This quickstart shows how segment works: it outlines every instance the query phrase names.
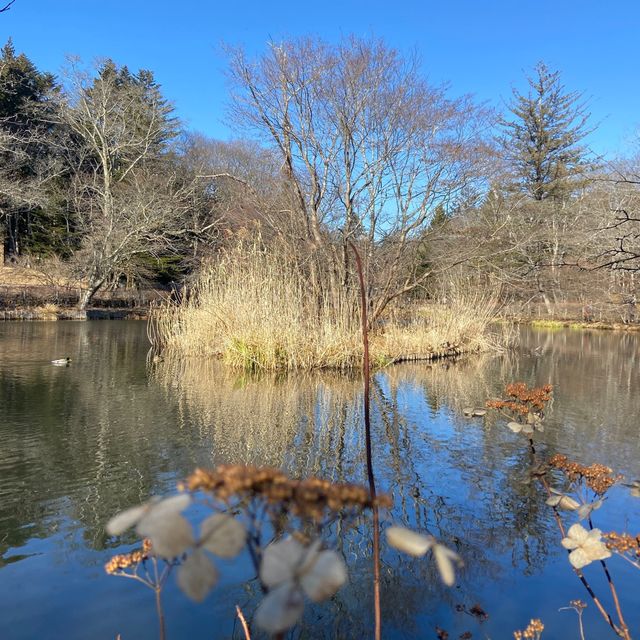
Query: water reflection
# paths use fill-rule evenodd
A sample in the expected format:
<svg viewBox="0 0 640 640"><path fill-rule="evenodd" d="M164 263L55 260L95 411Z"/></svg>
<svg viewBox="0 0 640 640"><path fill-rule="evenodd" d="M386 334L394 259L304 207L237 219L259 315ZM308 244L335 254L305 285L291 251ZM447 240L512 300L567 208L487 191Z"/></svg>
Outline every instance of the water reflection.
<svg viewBox="0 0 640 640"><path fill-rule="evenodd" d="M318 373L283 377L233 374L216 363L199 360L146 364L145 326L139 323L68 323L0 325L0 400L5 411L0 428L0 588L4 592L39 566L39 582L77 599L86 616L64 610L44 612L41 589L32 586L13 596L16 607L0 624L0 637L30 638L42 633L54 615L65 629L65 637L154 637L152 605L99 570L113 543L104 536L103 523L116 511L169 488L195 466L211 466L228 461L279 466L294 476L320 475L338 481L365 481L360 378ZM538 614L555 630L550 637L573 633L573 621L556 610L582 593L559 547L557 530L540 492L527 480L531 456L523 442L490 414L481 419L463 418L461 409L499 395L506 382L551 383L557 389L540 449L568 454L584 463L603 462L632 477L638 476L637 417L640 413L638 337L631 334L523 331L521 352L449 363L394 366L377 374L373 386L374 455L379 486L393 496L395 508L385 519L432 532L468 559L457 589L442 590L428 561L410 561L385 548L383 604L385 637L421 637L431 633L436 622L456 634L477 629L470 617L454 608L479 601L491 613L483 633L503 636ZM351 637L370 627L371 584L367 522L362 521L341 539L341 548L351 569L350 583L327 608L310 608L295 637ZM245 588L231 577L207 607L194 609L177 594L169 609L170 632L196 637L234 637L233 605L238 602L251 612L255 582ZM620 488L608 502L604 529L638 523L638 503L629 503ZM97 599L105 606L124 610L117 621L94 615ZM71 367L51 367L49 360L65 355L74 359ZM122 607L131 597L141 605L134 612ZM593 615L592 628L607 635Z"/></svg>

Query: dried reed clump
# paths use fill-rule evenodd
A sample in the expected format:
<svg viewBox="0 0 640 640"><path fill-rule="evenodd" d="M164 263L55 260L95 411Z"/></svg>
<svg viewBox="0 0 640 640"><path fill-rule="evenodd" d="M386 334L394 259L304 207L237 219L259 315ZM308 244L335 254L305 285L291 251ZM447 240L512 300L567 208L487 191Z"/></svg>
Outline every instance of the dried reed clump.
<svg viewBox="0 0 640 640"><path fill-rule="evenodd" d="M322 368L345 368L357 365L361 357L361 349L357 309L343 297L331 296L324 288L314 286L297 264L276 252L266 251L257 244L242 243L226 252L217 263L204 266L191 293L179 302L169 302L152 311L155 341L164 348L166 353L187 356L217 356L233 367L247 369L284 370Z"/></svg>
<svg viewBox="0 0 640 640"><path fill-rule="evenodd" d="M276 249L266 249L259 243L242 242L224 253L217 262L204 266L192 290L179 301L171 300L152 310L150 334L156 348L164 351L165 355L218 357L234 368L262 370L284 370L329 368L348 369L360 366L362 351L357 298L353 290L336 287L327 274L317 273L312 277L295 259ZM372 362L379 365L405 360L432 359L495 348L502 340L486 330L497 314L497 301L492 297L467 294L455 287L443 300L405 310L402 319L387 318L371 331Z"/></svg>

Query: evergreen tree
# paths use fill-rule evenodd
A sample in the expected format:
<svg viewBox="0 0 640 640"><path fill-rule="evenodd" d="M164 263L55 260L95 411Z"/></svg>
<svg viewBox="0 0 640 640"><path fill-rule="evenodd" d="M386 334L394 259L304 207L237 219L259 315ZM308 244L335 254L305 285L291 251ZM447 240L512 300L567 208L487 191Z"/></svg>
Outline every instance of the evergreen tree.
<svg viewBox="0 0 640 640"><path fill-rule="evenodd" d="M48 198L41 186L52 160L52 147L50 143L54 105L51 99L57 88L54 76L48 73L40 72L24 54L17 55L10 39L0 51L0 224L5 228L5 247L8 253L16 255L48 235L55 216L42 207Z"/></svg>
<svg viewBox="0 0 640 640"><path fill-rule="evenodd" d="M550 198L562 200L569 196L580 182L580 177L590 165L588 149L582 144L585 138L591 131L588 126L589 114L579 92L566 92L560 80L559 72L551 70L541 61L535 68L535 75L528 78L529 89L526 95L514 90L513 99L509 107L511 117L501 119L503 134L499 140L511 172L519 189L538 201Z"/></svg>

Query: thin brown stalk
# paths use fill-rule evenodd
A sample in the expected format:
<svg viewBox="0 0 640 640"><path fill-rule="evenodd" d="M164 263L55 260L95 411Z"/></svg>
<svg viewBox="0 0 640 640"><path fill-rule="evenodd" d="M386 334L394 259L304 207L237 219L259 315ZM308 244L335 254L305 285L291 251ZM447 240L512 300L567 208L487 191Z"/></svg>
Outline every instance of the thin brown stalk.
<svg viewBox="0 0 640 640"><path fill-rule="evenodd" d="M240 621L241 625L243 629L245 640L251 640L249 628L245 617L239 605L236 605L236 610L237 616Z"/></svg>
<svg viewBox="0 0 640 640"><path fill-rule="evenodd" d="M599 560L602 567L609 585L620 625L620 629L623 635L621 636L626 640L631 640L628 628L623 616L616 588L612 578L609 572L607 564L604 560ZM593 529L593 524L590 516L588 520L590 529Z"/></svg>
<svg viewBox="0 0 640 640"><path fill-rule="evenodd" d="M354 253L360 286L361 302L361 315L363 350L364 407L365 437L368 482L373 504L373 545L374 577L374 619L375 629L374 636L375 640L380 640L381 636L380 574L379 513L376 498L376 490L372 459L371 427L370 416L370 371L367 310L367 298L361 259L359 254L353 243L349 242L350 247Z"/></svg>
<svg viewBox="0 0 640 640"><path fill-rule="evenodd" d="M161 599L161 595L163 584L163 580L159 578L157 560L154 556L153 563L155 578L154 588L156 608L159 625L159 640L166 640L165 619Z"/></svg>
<svg viewBox="0 0 640 640"><path fill-rule="evenodd" d="M161 601L161 587L157 587L154 589L155 595L156 608L159 624L159 636L160 640L165 640L166 638L165 625L164 614Z"/></svg>

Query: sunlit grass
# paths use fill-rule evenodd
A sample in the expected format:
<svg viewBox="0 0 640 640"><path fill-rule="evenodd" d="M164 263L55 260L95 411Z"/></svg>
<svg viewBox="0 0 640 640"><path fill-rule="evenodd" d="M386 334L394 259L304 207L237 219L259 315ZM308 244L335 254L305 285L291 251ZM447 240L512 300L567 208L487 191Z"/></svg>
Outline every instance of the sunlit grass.
<svg viewBox="0 0 640 640"><path fill-rule="evenodd" d="M311 282L309 275L282 256L253 245L240 245L226 253L220 261L204 267L191 294L179 302L169 301L151 311L152 341L166 356L217 357L233 368L260 370L347 369L359 366L362 358L361 331L357 298L353 291L336 294L335 288ZM497 313L497 301L489 296L449 291L445 303L439 300L393 313L371 331L372 362L379 366L398 361L430 359L494 348L500 340L487 329Z"/></svg>

